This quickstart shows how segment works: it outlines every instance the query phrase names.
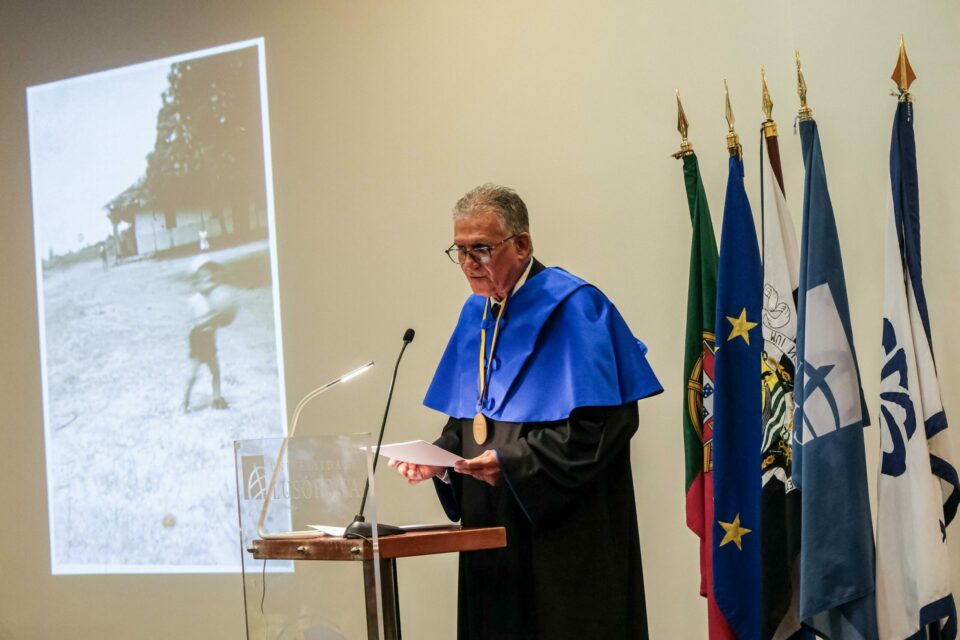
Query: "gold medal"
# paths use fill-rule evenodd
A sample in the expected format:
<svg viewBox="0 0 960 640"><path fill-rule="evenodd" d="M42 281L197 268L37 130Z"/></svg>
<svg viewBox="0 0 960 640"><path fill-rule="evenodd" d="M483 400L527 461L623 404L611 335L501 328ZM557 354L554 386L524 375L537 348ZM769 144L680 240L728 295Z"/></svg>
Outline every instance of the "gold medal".
<svg viewBox="0 0 960 640"><path fill-rule="evenodd" d="M487 423L486 418L483 414L478 412L473 419L473 434L475 441L478 445L483 445L487 438L488 434Z"/></svg>

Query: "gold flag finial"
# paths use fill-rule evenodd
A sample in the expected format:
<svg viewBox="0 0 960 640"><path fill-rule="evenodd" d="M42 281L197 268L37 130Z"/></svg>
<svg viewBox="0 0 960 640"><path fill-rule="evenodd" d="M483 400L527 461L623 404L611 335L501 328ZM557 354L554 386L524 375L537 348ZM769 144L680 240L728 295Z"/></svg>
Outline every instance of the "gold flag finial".
<svg viewBox="0 0 960 640"><path fill-rule="evenodd" d="M732 155L736 155L742 158L742 148L739 141L739 137L734 128L735 120L730 101L728 86L726 80L724 80L725 100L725 116L728 124L727 143L728 152Z"/></svg>
<svg viewBox="0 0 960 640"><path fill-rule="evenodd" d="M689 126L680 98L679 89L676 92L678 119L677 129L681 136L680 150L673 154L674 157L679 159L694 153L692 145L687 137Z"/></svg>
<svg viewBox="0 0 960 640"><path fill-rule="evenodd" d="M898 60L891 79L897 84L900 94L900 101L911 101L911 96L908 90L915 79L916 81L916 76L909 62L905 49L903 35L901 35L900 40Z"/></svg>
<svg viewBox="0 0 960 640"><path fill-rule="evenodd" d="M807 87L801 66L799 50L796 50L795 55L796 61L798 94L800 98L801 105L798 113L800 121L807 121L813 119L812 110L807 103Z"/></svg>
<svg viewBox="0 0 960 640"><path fill-rule="evenodd" d="M768 138L777 136L777 128L772 116L773 102L768 89L765 71L765 67L761 65L762 89L762 109L765 115L765 119L762 124L763 128L764 136Z"/></svg>

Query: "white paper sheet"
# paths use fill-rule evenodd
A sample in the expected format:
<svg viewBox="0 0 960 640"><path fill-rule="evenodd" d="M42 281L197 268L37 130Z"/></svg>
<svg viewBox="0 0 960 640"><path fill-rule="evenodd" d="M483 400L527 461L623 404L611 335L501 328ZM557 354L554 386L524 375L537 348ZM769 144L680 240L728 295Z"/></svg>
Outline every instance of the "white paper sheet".
<svg viewBox="0 0 960 640"><path fill-rule="evenodd" d="M448 467L452 467L458 460L462 462L463 458L425 441L420 440L382 445L380 449L380 455L388 458L416 464ZM375 446L370 448L375 450Z"/></svg>
<svg viewBox="0 0 960 640"><path fill-rule="evenodd" d="M402 530L409 531L443 530L459 530L463 528L460 524L442 523L429 523L425 524L417 524L399 525Z"/></svg>
<svg viewBox="0 0 960 640"><path fill-rule="evenodd" d="M342 537L345 532L345 527L330 526L324 525L306 525L310 528L316 530L320 534L335 537Z"/></svg>
<svg viewBox="0 0 960 640"><path fill-rule="evenodd" d="M457 530L461 529L461 525L448 523L439 523L435 524L420 524L400 525L400 528L406 531L441 530ZM310 529L314 529L317 535L324 535L332 537L343 537L346 528L342 527L323 525L307 525Z"/></svg>

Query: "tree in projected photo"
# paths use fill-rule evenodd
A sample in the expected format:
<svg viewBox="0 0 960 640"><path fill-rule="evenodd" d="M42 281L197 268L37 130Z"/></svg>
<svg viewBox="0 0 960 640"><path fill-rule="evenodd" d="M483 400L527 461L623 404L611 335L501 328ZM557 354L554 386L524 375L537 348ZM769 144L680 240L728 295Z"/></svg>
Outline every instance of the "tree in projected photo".
<svg viewBox="0 0 960 640"><path fill-rule="evenodd" d="M172 63L157 120L156 139L153 150L148 154L145 174L106 205L122 257L173 249L186 245L211 241L220 247L266 236L261 119L258 75L250 72L257 67L256 49L248 49L228 54ZM135 228L123 239L116 230L122 222ZM158 220L167 236L159 241L154 237Z"/></svg>

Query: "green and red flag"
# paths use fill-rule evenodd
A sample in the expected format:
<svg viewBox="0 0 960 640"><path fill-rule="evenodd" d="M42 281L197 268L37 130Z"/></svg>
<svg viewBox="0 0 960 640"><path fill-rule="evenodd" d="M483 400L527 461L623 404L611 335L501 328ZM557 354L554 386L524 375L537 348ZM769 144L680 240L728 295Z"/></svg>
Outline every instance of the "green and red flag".
<svg viewBox="0 0 960 640"><path fill-rule="evenodd" d="M712 517L705 514L712 501L712 483L707 487L712 471L711 457L714 332L718 254L714 232L696 155L692 153L683 157L685 185L693 230L691 244L685 341L684 373L686 391L683 410L685 461L686 510L688 527L701 538L701 567L710 567L709 562L704 563L704 554L709 554L709 546L705 541ZM705 594L705 576L701 573L701 592Z"/></svg>
<svg viewBox="0 0 960 640"><path fill-rule="evenodd" d="M718 255L716 240L697 158L686 139L687 124L678 98L679 121L683 142L678 157L682 157L686 190L692 227L684 359L685 394L683 400L683 426L685 453L686 516L688 527L699 537L700 557L700 593L708 599L709 637L713 640L736 638L717 608L713 597L712 572L712 541L711 524L713 520L712 427L714 341Z"/></svg>

